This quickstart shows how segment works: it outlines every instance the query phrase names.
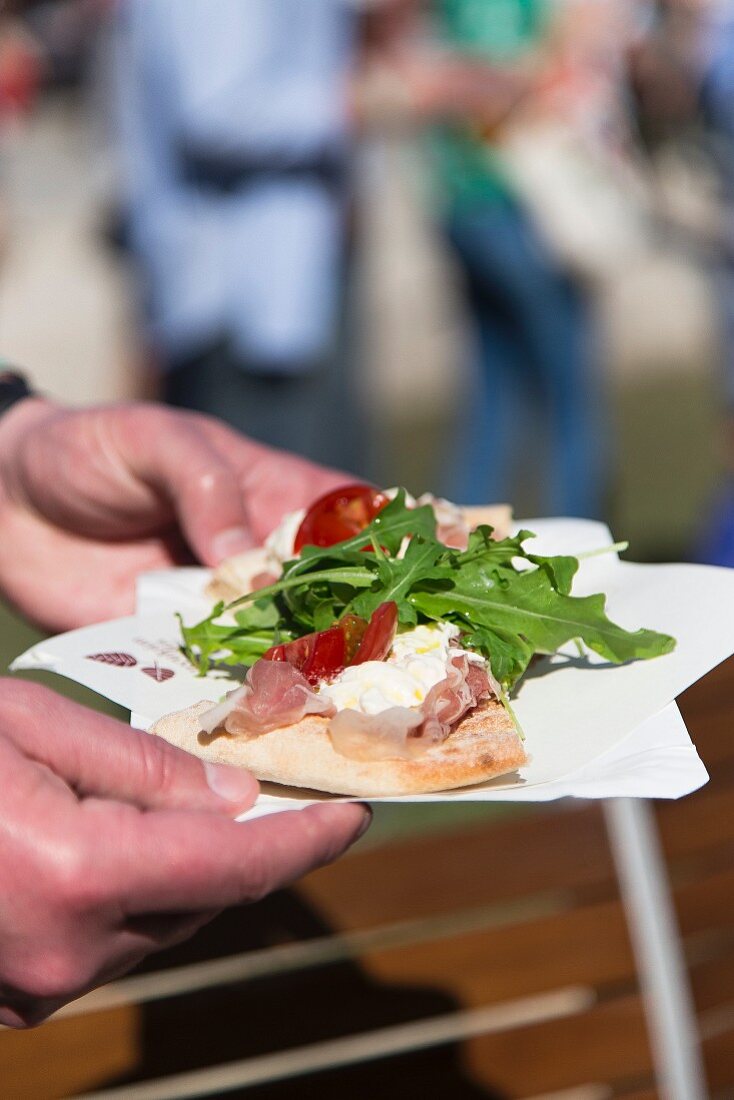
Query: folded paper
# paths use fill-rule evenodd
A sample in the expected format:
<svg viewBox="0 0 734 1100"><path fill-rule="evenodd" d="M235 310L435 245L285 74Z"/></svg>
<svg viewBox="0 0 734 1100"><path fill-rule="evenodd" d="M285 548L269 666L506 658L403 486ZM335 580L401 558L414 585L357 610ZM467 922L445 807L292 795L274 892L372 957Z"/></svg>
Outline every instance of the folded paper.
<svg viewBox="0 0 734 1100"><path fill-rule="evenodd" d="M604 525L578 519L525 520L522 526L538 533L532 549L541 554L585 554L572 590L576 596L605 591L610 617L630 630L641 626L672 634L678 641L674 652L663 657L614 667L593 654L581 657L572 646L532 666L512 702L526 738L530 762L517 773L475 787L420 796L401 796L387 801L537 801L563 797L677 797L699 787L708 778L673 701L682 691L734 652L734 571L697 565L644 565L622 562L614 552L592 553L611 544L609 531ZM58 673L82 684L132 711L135 724L146 728L163 715L204 699L218 700L238 683L232 670L218 670L199 678L180 651L176 610L192 623L209 613L210 605L203 592L209 573L197 567L149 573L139 583L137 615L73 631L35 645L13 663L12 670L41 669ZM297 807L314 799L314 792L268 787L258 805L258 812Z"/></svg>

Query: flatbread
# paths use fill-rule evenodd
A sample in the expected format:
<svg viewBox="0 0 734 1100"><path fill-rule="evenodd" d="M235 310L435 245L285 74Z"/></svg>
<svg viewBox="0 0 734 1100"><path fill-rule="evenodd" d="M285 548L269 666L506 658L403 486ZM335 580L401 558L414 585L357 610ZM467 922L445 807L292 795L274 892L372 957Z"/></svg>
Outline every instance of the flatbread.
<svg viewBox="0 0 734 1100"><path fill-rule="evenodd" d="M472 785L510 772L528 762L525 749L506 710L496 700L481 704L460 721L444 742L411 759L398 758L370 761L355 760L336 751L327 730L328 720L319 716L308 716L298 723L250 738L231 735L219 730L210 736L200 729L199 716L215 704L203 701L185 710L161 718L151 729L152 733L189 752L209 761L238 765L249 770L260 780L340 794L373 797L429 792Z"/></svg>
<svg viewBox="0 0 734 1100"><path fill-rule="evenodd" d="M159 719L150 732L204 759L242 766L261 780L339 794L371 797L430 792L472 785L511 772L528 761L523 745L506 710L495 700L480 705L457 724L446 741L409 760L400 758L370 761L358 761L336 751L327 730L328 720L318 716L308 716L298 723L251 738L234 736L218 730L212 737L201 731L198 717L215 704L204 701L188 709ZM211 599L229 602L251 590L251 579L273 565L264 547L229 558L216 569L205 591ZM483 523L494 527L496 538L508 535L513 511L507 504L461 508L472 529Z"/></svg>
<svg viewBox="0 0 734 1100"><path fill-rule="evenodd" d="M203 593L214 602L222 601L229 603L251 591L254 578L259 574L273 569L272 559L265 547L257 547L224 560L214 571Z"/></svg>

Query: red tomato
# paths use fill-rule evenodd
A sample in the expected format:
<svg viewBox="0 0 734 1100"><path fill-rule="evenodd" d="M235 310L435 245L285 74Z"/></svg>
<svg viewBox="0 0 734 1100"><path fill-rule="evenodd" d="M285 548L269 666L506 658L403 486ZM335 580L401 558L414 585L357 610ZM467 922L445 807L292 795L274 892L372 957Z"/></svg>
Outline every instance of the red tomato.
<svg viewBox="0 0 734 1100"><path fill-rule="evenodd" d="M339 621L338 625L344 634L345 640L345 661L346 665L351 664L359 648L368 627L368 621L358 616L349 614L342 617Z"/></svg>
<svg viewBox="0 0 734 1100"><path fill-rule="evenodd" d="M369 661L380 661L385 659L389 654L396 632L398 620L398 611L397 604L393 601L387 601L380 605L372 615L361 642L351 663L357 664Z"/></svg>
<svg viewBox="0 0 734 1100"><path fill-rule="evenodd" d="M398 609L394 600L379 605L368 623L357 615L347 615L336 624L325 631L315 632L290 642L274 646L263 655L264 660L288 662L302 673L310 683L314 684L334 676L348 665L362 663L369 660L384 660L389 653L397 629Z"/></svg>
<svg viewBox="0 0 734 1100"><path fill-rule="evenodd" d="M345 634L338 625L325 631L316 632L290 642L273 647L265 653L263 659L288 662L300 671L310 683L315 684L334 675L345 667Z"/></svg>
<svg viewBox="0 0 734 1100"><path fill-rule="evenodd" d="M324 495L314 502L308 510L296 534L294 548L296 555L306 545L327 547L350 538L364 529L388 502L388 497L371 486L361 482L343 486Z"/></svg>

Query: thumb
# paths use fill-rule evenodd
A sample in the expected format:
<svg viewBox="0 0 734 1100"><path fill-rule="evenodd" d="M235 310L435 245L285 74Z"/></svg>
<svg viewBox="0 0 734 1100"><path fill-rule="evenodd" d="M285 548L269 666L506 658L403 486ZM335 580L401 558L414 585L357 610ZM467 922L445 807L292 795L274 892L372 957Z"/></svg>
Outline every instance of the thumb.
<svg viewBox="0 0 734 1100"><path fill-rule="evenodd" d="M37 684L5 679L0 681L0 730L25 756L45 765L82 796L94 796L125 801L146 809L178 809L197 810L234 816L253 805L259 789L256 779L243 769L204 762L156 737L133 729L70 701Z"/></svg>

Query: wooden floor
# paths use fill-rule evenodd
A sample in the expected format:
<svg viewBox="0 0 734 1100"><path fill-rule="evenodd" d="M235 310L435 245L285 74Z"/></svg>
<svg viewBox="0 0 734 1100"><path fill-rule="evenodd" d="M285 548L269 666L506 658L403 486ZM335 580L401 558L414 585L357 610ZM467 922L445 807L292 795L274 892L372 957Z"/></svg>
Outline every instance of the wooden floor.
<svg viewBox="0 0 734 1100"><path fill-rule="evenodd" d="M652 1057L630 943L600 806L568 802L523 812L497 822L394 842L363 851L307 878L297 890L276 895L255 908L227 912L189 944L152 960L135 975L94 994L33 1033L0 1032L0 1096L38 1100L98 1091L127 1099L227 1094L261 1100L398 1097L547 1097L586 1100L615 1096L645 1100L654 1097ZM656 804L655 812L667 861L697 1009L711 1096L734 1097L734 659L689 691L679 703L713 780L705 789L679 802Z"/></svg>

